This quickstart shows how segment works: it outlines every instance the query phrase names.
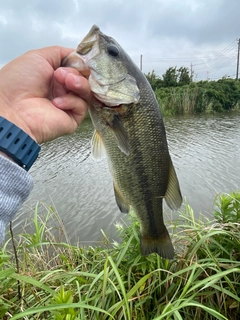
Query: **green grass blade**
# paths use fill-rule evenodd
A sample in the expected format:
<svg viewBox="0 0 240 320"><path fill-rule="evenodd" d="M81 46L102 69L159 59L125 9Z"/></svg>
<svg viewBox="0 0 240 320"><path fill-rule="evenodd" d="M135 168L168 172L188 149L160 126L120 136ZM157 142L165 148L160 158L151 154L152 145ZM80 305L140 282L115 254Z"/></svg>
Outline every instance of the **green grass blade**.
<svg viewBox="0 0 240 320"><path fill-rule="evenodd" d="M15 315L11 318L12 320L21 319L24 317L35 314L41 314L41 313L49 311L49 312L53 311L58 310L69 308L84 309L89 309L94 311L98 313L103 313L110 317L109 319L114 319L114 317L103 309L86 304L82 303L71 303L69 304L58 304L45 306L32 309L29 309L16 315Z"/></svg>

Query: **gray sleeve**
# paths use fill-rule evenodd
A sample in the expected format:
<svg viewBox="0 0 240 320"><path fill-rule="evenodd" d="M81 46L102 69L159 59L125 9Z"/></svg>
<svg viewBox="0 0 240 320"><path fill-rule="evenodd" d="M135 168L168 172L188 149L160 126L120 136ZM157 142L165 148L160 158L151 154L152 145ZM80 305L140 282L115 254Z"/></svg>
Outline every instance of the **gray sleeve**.
<svg viewBox="0 0 240 320"><path fill-rule="evenodd" d="M3 239L5 234L6 225L14 218L14 216L28 196L33 187L33 181L31 176L29 173L13 162L5 157L0 155L0 244Z"/></svg>

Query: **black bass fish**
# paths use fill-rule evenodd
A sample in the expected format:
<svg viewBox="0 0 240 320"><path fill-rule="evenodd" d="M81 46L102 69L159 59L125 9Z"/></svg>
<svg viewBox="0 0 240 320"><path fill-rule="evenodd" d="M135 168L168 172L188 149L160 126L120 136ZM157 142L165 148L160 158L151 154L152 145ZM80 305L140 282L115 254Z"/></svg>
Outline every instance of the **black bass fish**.
<svg viewBox="0 0 240 320"><path fill-rule="evenodd" d="M154 94L145 76L121 47L114 39L102 33L98 27L94 25L75 51L64 59L63 66L75 68L88 78L94 98L89 108L90 114L95 130L92 140L92 155L96 160L100 159L106 154L113 179L113 183L116 201L121 212L128 213L131 207L140 221L140 239L141 255L147 255L154 252L165 258L174 259L174 250L166 227L163 218L163 198L171 209L176 210L181 206L182 200L179 184L169 153L164 125L160 110Z"/></svg>

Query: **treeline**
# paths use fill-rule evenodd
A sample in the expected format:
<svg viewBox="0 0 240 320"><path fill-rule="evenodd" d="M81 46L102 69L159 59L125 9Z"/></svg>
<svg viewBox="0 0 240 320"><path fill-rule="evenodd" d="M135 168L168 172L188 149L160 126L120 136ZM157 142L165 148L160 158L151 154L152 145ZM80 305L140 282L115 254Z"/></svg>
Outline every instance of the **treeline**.
<svg viewBox="0 0 240 320"><path fill-rule="evenodd" d="M187 113L201 113L220 112L240 109L240 81L229 78L223 78L217 81L203 81L193 82L192 76L188 68L182 67L178 69L175 67L171 67L162 75L162 79L156 75L154 71L148 73L146 76L154 91L162 112L166 115L182 114Z"/></svg>

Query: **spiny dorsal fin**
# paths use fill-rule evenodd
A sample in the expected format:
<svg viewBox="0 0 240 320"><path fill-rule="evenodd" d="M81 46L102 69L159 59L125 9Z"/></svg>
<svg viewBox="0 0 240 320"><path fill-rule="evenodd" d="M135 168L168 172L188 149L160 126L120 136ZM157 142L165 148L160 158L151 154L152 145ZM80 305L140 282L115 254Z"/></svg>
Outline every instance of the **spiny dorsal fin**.
<svg viewBox="0 0 240 320"><path fill-rule="evenodd" d="M165 200L170 209L175 210L176 210L181 207L182 201L182 197L178 180L175 170L172 163L171 158L170 160L169 177L167 190L165 196Z"/></svg>
<svg viewBox="0 0 240 320"><path fill-rule="evenodd" d="M91 141L91 148L92 156L95 161L99 161L105 157L106 153L105 147L102 140L101 136L99 132L95 130Z"/></svg>

